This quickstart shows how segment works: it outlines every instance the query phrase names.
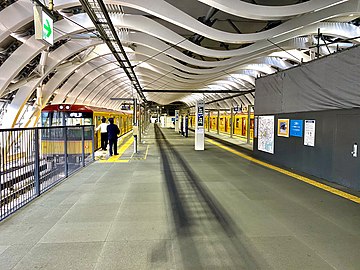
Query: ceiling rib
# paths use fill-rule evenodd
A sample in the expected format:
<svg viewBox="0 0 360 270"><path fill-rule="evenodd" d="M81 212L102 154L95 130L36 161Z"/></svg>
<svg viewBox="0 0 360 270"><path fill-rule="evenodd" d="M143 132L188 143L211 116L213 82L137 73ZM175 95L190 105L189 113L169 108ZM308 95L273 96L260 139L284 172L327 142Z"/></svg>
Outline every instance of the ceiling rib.
<svg viewBox="0 0 360 270"><path fill-rule="evenodd" d="M145 102L147 102L146 98L144 95L140 84L129 59L118 37L116 30L111 21L110 17L108 13L105 5L102 0L80 0L81 3L100 35L107 45L118 62L120 66L124 71L129 79L132 85L136 90L141 99Z"/></svg>

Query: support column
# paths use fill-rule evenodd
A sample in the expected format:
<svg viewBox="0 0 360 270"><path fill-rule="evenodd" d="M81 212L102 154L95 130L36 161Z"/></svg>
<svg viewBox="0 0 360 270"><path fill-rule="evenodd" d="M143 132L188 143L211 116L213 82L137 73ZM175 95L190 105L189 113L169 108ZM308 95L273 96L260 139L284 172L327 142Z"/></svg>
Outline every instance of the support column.
<svg viewBox="0 0 360 270"><path fill-rule="evenodd" d="M204 137L205 133L204 128L204 119L205 105L204 101L199 101L196 103L195 126L195 150L204 150Z"/></svg>
<svg viewBox="0 0 360 270"><path fill-rule="evenodd" d="M178 133L179 131L179 110L175 110L175 132Z"/></svg>
<svg viewBox="0 0 360 270"><path fill-rule="evenodd" d="M247 119L248 117L247 122L247 144L250 144L250 123L251 113L251 109L252 105L248 105L248 115Z"/></svg>

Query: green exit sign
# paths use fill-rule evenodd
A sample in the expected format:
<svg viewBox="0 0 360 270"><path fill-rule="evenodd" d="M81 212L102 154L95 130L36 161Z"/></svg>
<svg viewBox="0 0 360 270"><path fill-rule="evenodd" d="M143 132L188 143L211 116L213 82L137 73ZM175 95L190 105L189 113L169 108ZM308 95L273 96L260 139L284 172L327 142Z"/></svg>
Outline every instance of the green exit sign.
<svg viewBox="0 0 360 270"><path fill-rule="evenodd" d="M35 39L43 41L47 44L52 45L53 45L54 41L54 36L53 19L45 12L41 6L36 6L35 4L34 9L34 14L35 34Z"/></svg>

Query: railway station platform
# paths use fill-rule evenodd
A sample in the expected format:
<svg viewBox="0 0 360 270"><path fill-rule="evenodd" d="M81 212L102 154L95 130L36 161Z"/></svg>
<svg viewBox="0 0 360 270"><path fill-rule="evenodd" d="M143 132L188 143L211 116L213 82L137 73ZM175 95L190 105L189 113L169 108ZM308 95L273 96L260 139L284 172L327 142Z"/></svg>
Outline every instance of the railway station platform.
<svg viewBox="0 0 360 270"><path fill-rule="evenodd" d="M312 185L303 181L305 179L259 162L240 152L211 139L206 139L204 151L194 151L194 133L186 139L170 129L163 129L150 124L135 156L132 152L131 137L125 138L118 156L109 158L102 154L98 160L62 182L0 223L0 269L211 269L360 269L360 209L357 196L342 192L342 197L333 193L335 189Z"/></svg>

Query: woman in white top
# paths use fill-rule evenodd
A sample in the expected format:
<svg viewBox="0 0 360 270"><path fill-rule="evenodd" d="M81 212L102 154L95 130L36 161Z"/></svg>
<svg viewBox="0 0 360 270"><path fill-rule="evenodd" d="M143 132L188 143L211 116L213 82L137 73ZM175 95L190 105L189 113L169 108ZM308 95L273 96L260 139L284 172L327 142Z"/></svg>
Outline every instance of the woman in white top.
<svg viewBox="0 0 360 270"><path fill-rule="evenodd" d="M102 118L102 122L96 129L97 132L100 128L101 138L101 146L102 150L106 151L106 148L108 143L108 139L107 128L108 124L106 122L106 118L104 117Z"/></svg>

